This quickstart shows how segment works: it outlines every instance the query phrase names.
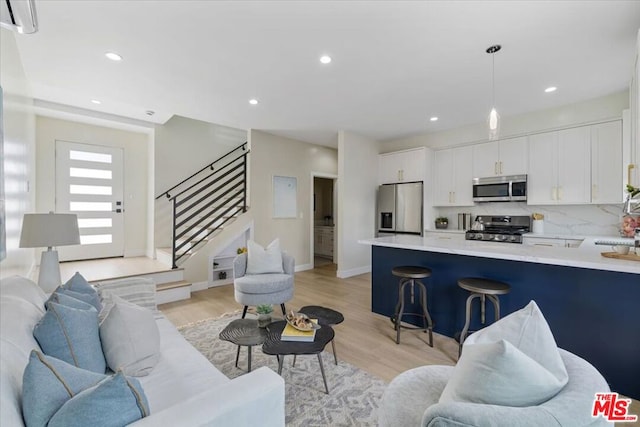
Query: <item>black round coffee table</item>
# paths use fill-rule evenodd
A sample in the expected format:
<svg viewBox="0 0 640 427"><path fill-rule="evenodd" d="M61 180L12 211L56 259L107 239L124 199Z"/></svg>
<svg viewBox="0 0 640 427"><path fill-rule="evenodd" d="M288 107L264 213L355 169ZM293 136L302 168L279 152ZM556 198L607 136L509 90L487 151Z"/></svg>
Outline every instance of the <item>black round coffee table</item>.
<svg viewBox="0 0 640 427"><path fill-rule="evenodd" d="M320 306L305 306L298 310L300 313L304 313L311 319L317 318L320 325L328 325L332 327L341 323L344 321L344 316L338 311L328 308ZM331 340L333 355L334 353L334 360L336 365L338 364L337 355L335 347L335 340Z"/></svg>
<svg viewBox="0 0 640 427"><path fill-rule="evenodd" d="M229 323L219 334L219 338L223 340L228 341L238 346L236 357L235 366L238 367L238 363L241 346L246 346L248 349L248 356L247 360L248 364L248 372L251 372L251 358L252 346L258 345L264 343L267 332L266 328L259 328L257 320L251 319L236 319Z"/></svg>
<svg viewBox="0 0 640 427"><path fill-rule="evenodd" d="M331 326L325 325L316 331L315 339L311 342L285 341L281 341L281 334L287 323L286 321L276 321L267 326L267 333L262 349L265 354L277 356L278 362L278 374L281 374L285 355L309 355L316 354L318 359L326 393L329 394L329 389L327 383L321 356L320 354L328 343L334 339L334 332Z"/></svg>

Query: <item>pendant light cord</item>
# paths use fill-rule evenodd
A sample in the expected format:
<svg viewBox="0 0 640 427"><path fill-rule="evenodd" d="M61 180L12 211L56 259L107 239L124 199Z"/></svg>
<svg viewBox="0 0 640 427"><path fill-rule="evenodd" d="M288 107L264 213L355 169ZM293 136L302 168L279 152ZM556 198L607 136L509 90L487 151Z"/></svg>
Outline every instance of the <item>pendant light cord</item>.
<svg viewBox="0 0 640 427"><path fill-rule="evenodd" d="M495 108L495 53L496 52L492 53L492 108Z"/></svg>

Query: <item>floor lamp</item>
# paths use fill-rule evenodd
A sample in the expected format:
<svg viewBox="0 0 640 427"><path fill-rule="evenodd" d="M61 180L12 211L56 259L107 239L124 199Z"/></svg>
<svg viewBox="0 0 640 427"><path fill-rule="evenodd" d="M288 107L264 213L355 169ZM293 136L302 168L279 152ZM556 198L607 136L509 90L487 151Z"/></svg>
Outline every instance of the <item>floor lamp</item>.
<svg viewBox="0 0 640 427"><path fill-rule="evenodd" d="M58 214L51 212L47 214L24 214L19 247L26 248L48 247L48 249L42 252L39 273L38 284L45 292L53 292L61 283L61 278L57 251L52 249L54 247L80 244L80 240L77 216L76 214Z"/></svg>

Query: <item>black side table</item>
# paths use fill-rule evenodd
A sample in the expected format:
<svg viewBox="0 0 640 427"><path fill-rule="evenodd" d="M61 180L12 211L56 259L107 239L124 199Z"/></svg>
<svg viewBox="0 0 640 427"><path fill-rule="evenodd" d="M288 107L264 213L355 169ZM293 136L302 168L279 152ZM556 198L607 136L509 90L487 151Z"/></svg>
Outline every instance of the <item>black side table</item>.
<svg viewBox="0 0 640 427"><path fill-rule="evenodd" d="M248 349L248 372L251 372L251 358L252 346L259 345L264 343L267 332L267 328L259 328L257 320L251 319L236 319L229 323L219 334L219 338L223 340L228 341L238 346L236 357L235 366L238 367L238 363L241 346L246 346Z"/></svg>
<svg viewBox="0 0 640 427"><path fill-rule="evenodd" d="M326 379L322 359L320 354L328 343L334 339L334 331L330 326L326 325L317 330L314 341L312 342L303 342L281 341L281 334L287 323L286 321L274 322L267 326L267 334L262 349L265 354L277 356L278 362L278 374L281 374L285 355L307 355L316 354L318 359L326 393L329 394L329 390Z"/></svg>
<svg viewBox="0 0 640 427"><path fill-rule="evenodd" d="M320 325L327 325L332 327L341 323L344 321L344 316L339 312L332 309L320 306L304 306L298 312L303 313L312 318L317 318ZM335 347L335 340L331 340L333 354L336 366L338 364L337 355Z"/></svg>

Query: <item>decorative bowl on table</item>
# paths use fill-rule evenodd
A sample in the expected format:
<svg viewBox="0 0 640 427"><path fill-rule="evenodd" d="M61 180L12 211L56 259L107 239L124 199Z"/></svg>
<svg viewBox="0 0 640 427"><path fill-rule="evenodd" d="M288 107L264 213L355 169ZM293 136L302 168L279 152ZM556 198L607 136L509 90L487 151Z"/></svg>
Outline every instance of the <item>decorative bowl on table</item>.
<svg viewBox="0 0 640 427"><path fill-rule="evenodd" d="M316 329L320 329L320 325L312 321L307 315L302 313L297 313L292 311L286 315L286 319L287 323L297 330L304 331L310 331Z"/></svg>

